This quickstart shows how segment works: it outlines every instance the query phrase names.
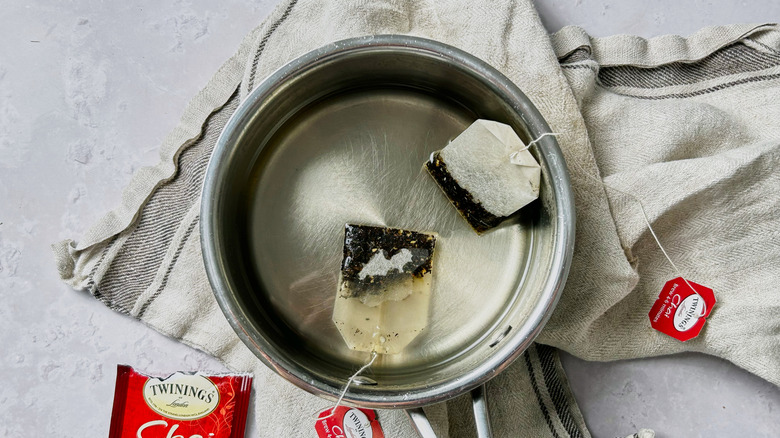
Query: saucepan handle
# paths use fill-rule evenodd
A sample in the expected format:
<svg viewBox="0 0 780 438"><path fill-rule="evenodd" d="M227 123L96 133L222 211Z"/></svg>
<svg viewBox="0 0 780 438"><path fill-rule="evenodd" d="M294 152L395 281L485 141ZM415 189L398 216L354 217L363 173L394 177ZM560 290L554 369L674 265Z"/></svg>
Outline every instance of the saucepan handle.
<svg viewBox="0 0 780 438"><path fill-rule="evenodd" d="M485 385L481 385L471 391L472 403L474 414L478 438L492 438L492 432L488 410L488 405Z"/></svg>
<svg viewBox="0 0 780 438"><path fill-rule="evenodd" d="M485 387L482 385L471 391L472 402L478 438L492 438L492 431L489 418L487 401ZM422 408L407 409L406 412L412 422L413 426L421 438L436 438L436 435Z"/></svg>
<svg viewBox="0 0 780 438"><path fill-rule="evenodd" d="M405 411L412 422L413 427L417 431L421 438L437 438L435 433L427 417L422 408L418 407L419 408L412 408Z"/></svg>

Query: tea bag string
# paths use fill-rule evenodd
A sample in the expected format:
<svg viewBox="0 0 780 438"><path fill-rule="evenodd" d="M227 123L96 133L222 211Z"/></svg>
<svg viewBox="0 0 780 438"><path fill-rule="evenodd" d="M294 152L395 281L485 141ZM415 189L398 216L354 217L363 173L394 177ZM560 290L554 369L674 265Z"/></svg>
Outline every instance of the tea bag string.
<svg viewBox="0 0 780 438"><path fill-rule="evenodd" d="M677 266L673 261L661 243L651 224L643 204L641 200L635 195L613 187L607 184L600 179L591 174L584 169L577 163L573 161L566 161L567 165L572 165L577 168L580 172L592 180L597 182L606 188L619 193L632 199L637 203L641 211L645 223L660 250L675 272L686 284L689 288L699 295L701 295L685 277ZM542 139L544 136L549 135L556 137L561 133L545 133L530 143L523 149L513 154L513 155L527 149L532 145Z"/></svg>
<svg viewBox="0 0 780 438"><path fill-rule="evenodd" d="M318 417L318 420L326 419L331 417L335 414L335 410L339 407L349 388L353 382L359 375L373 364L378 356L378 352L374 351L371 354L371 359L349 378L347 382L343 388L337 401L335 405L330 409L330 413L326 416L322 417Z"/></svg>
<svg viewBox="0 0 780 438"><path fill-rule="evenodd" d="M530 142L524 147L510 154L509 159L513 164L519 164L514 161L519 153L529 150L530 147L538 142L547 136L557 136L562 134L549 132L542 134L538 137Z"/></svg>

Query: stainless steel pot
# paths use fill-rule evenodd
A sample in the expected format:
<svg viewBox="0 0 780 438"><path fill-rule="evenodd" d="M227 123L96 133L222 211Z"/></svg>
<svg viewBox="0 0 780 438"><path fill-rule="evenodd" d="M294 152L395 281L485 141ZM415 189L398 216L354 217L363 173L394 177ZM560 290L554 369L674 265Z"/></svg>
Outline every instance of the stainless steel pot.
<svg viewBox="0 0 780 438"><path fill-rule="evenodd" d="M201 210L201 234L205 267L218 302L237 335L266 365L297 386L328 399L336 399L349 376L367 360L367 354L348 349L331 320L340 263L345 222L438 232L439 238L433 268L434 281L429 325L402 354L382 356L344 399L347 403L370 408L415 408L446 400L476 388L503 370L531 344L550 315L560 295L569 268L574 242L574 207L567 171L555 138L546 136L531 149L543 168L540 200L483 237L472 231L421 167L432 151L442 148L478 117L509 123L527 142L550 130L530 100L509 80L487 64L462 51L434 41L414 37L390 35L357 38L330 44L296 59L271 75L239 106L219 138L205 178ZM411 412L412 419L419 419L420 410ZM481 395L474 406L485 406Z"/></svg>

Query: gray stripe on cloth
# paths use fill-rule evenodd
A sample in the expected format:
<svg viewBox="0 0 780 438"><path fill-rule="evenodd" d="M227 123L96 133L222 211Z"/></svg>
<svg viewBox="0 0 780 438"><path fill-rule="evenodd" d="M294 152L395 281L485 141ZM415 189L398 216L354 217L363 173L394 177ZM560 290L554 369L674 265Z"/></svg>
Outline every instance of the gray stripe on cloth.
<svg viewBox="0 0 780 438"><path fill-rule="evenodd" d="M589 60L593 60L590 49L587 47L583 47L574 51L559 59L559 63L560 63L562 67L579 62Z"/></svg>
<svg viewBox="0 0 780 438"><path fill-rule="evenodd" d="M97 262L91 270L89 274L88 288L96 297L97 290L95 287L95 283L94 279L97 272L99 268L102 264L105 259L110 247L118 240L118 235L113 236L109 242L101 253L101 255Z"/></svg>
<svg viewBox="0 0 780 438"><path fill-rule="evenodd" d="M588 64L574 64L572 65L562 65L560 66L564 69L588 69L593 71L598 74L598 67Z"/></svg>
<svg viewBox="0 0 780 438"><path fill-rule="evenodd" d="M765 50L769 51L770 53L779 54L780 54L780 50L777 50L776 48L766 44L765 43L753 38L747 38L743 41L747 44L753 44L758 46Z"/></svg>
<svg viewBox="0 0 780 438"><path fill-rule="evenodd" d="M130 312L141 295L152 283L161 265L171 241L183 218L192 205L199 199L205 170L214 147L223 127L238 105L238 94L234 93L226 104L210 116L206 121L201 137L181 153L178 159L178 169L173 179L156 190L140 213L140 217L127 240L112 260L109 269L98 285L103 301L113 309L126 313Z"/></svg>
<svg viewBox="0 0 780 438"><path fill-rule="evenodd" d="M554 426L549 412L545 403L537 382L536 373L532 364L529 351L526 351L523 356L531 381L533 390L537 400L539 408L550 431L552 436L556 438L561 438Z"/></svg>
<svg viewBox="0 0 780 438"><path fill-rule="evenodd" d="M190 237L196 226L198 225L200 216L198 215L192 221L188 227L184 235L178 244L172 260L168 265L163 278L159 286L152 296L145 302L143 304L137 316L140 320L141 319L151 303L160 295L167 285L168 279L180 255L185 244Z"/></svg>
<svg viewBox="0 0 780 438"><path fill-rule="evenodd" d="M102 293L96 286L95 280L95 276L99 268L102 264L105 259L107 254L111 248L118 238L118 235L115 235L109 242L102 251L100 256L97 262L91 270L88 276L87 289L94 297L110 307L110 303Z"/></svg>
<svg viewBox="0 0 780 438"><path fill-rule="evenodd" d="M626 93L617 93L625 96L648 100L678 99L694 97L730 88L736 86L778 79L780 79L780 74L769 74L745 78L728 82L714 86L689 92L681 93L674 93L659 95L637 95Z"/></svg>
<svg viewBox="0 0 780 438"><path fill-rule="evenodd" d="M251 66L250 74L247 83L247 88L250 92L254 87L254 83L259 60L266 46L267 42L271 36L276 30L289 16L294 6L297 4L298 0L292 0L288 5L280 18L274 23L263 37L258 46L255 53Z"/></svg>
<svg viewBox="0 0 780 438"><path fill-rule="evenodd" d="M570 403L566 396L563 383L560 376L564 374L562 369L558 369L557 365L558 363L557 350L552 347L538 344L535 344L542 370L543 381L549 393L558 416L564 428L571 438L583 438L583 434L569 409Z"/></svg>
<svg viewBox="0 0 780 438"><path fill-rule="evenodd" d="M677 62L652 68L637 67L628 65L622 66L602 67L599 72L599 79L602 86L610 87L658 88L672 86L693 84L707 80L737 74L754 72L780 65L780 54L762 52L751 48L741 43L736 43L719 50L699 61L693 62Z"/></svg>

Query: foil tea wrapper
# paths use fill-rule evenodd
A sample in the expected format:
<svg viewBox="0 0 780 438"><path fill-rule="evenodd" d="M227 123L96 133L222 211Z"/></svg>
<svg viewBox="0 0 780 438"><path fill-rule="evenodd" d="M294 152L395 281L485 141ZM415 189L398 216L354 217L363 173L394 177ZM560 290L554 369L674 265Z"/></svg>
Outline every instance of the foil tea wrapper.
<svg viewBox="0 0 780 438"><path fill-rule="evenodd" d="M252 376L244 374L207 375L199 372L195 373L177 372L166 377L154 377L143 374L126 365L118 365L114 399L108 438L143 438L162 437L177 438L181 437L236 438L244 438L251 391Z"/></svg>
<svg viewBox="0 0 780 438"><path fill-rule="evenodd" d="M395 354L400 352L427 327L431 289L432 264L436 238L434 234L392 228L347 224L345 228L344 251L338 289L334 307L333 320L348 346L353 350L386 354Z"/></svg>

